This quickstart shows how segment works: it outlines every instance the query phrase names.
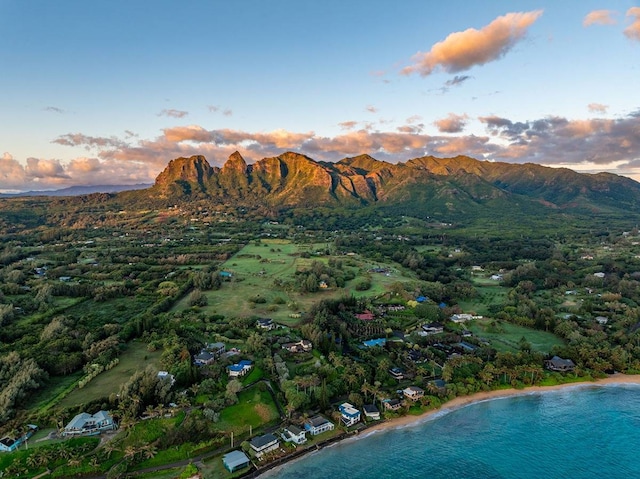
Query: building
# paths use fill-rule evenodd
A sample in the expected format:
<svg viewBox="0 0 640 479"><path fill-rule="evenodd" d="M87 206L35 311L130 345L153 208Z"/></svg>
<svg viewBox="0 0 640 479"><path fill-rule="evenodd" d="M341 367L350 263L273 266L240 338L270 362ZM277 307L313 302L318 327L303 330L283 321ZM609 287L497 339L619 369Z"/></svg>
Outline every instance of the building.
<svg viewBox="0 0 640 479"><path fill-rule="evenodd" d="M404 377L404 371L400 368L396 367L392 367L394 368L389 369L389 374L395 379L399 381L403 379Z"/></svg>
<svg viewBox="0 0 640 479"><path fill-rule="evenodd" d="M63 436L84 435L94 435L99 434L104 431L114 430L118 427L109 412L101 410L92 415L84 412L77 415L64 427Z"/></svg>
<svg viewBox="0 0 640 479"><path fill-rule="evenodd" d="M423 397L424 395L424 390L416 386L409 386L403 390L403 395L408 399L415 401Z"/></svg>
<svg viewBox="0 0 640 479"><path fill-rule="evenodd" d="M175 384L176 380L174 375L166 371L159 371L157 375L157 377L161 380L166 380L170 381L172 387Z"/></svg>
<svg viewBox="0 0 640 479"><path fill-rule="evenodd" d="M305 428L310 434L314 436L334 429L334 424L324 417L320 415L317 415L308 420L304 425Z"/></svg>
<svg viewBox="0 0 640 479"><path fill-rule="evenodd" d="M242 360L238 363L234 364L227 367L229 377L233 378L245 376L253 367L252 361L248 360Z"/></svg>
<svg viewBox="0 0 640 479"><path fill-rule="evenodd" d="M573 371L575 367L575 363L570 359L565 359L555 356L552 359L545 361L546 368L552 371L561 372L568 372Z"/></svg>
<svg viewBox="0 0 640 479"><path fill-rule="evenodd" d="M366 404L368 405L363 405L363 410L365 417L366 417L372 420L379 420L380 418L380 412L378 408L374 405L372 404Z"/></svg>
<svg viewBox="0 0 640 479"><path fill-rule="evenodd" d="M256 457L260 458L265 454L279 448L279 442L277 437L270 433L264 435L255 437L249 441L252 450L255 452Z"/></svg>
<svg viewBox="0 0 640 479"><path fill-rule="evenodd" d="M235 450L228 453L223 456L223 463L225 468L231 473L249 466L250 462L249 458L247 457L245 453L239 450Z"/></svg>
<svg viewBox="0 0 640 479"><path fill-rule="evenodd" d="M214 362L215 360L215 355L210 352L203 349L200 353L194 356L194 364L201 366L208 365Z"/></svg>
<svg viewBox="0 0 640 479"><path fill-rule="evenodd" d="M261 318L256 321L256 327L259 329L265 330L269 331L275 328L276 326L272 319L270 318Z"/></svg>
<svg viewBox="0 0 640 479"><path fill-rule="evenodd" d="M345 402L339 406L339 410L341 414L341 421L346 427L350 427L360 421L361 415L359 410L349 403Z"/></svg>
<svg viewBox="0 0 640 479"><path fill-rule="evenodd" d="M27 432L21 436L17 438L6 436L0 439L0 451L5 452L11 452L16 450L20 445L24 443L38 430L38 426L29 423Z"/></svg>
<svg viewBox="0 0 640 479"><path fill-rule="evenodd" d="M469 314L462 313L460 314L453 314L450 318L451 321L456 323L460 323L475 319L473 315Z"/></svg>
<svg viewBox="0 0 640 479"><path fill-rule="evenodd" d="M386 399L382 401L382 402L386 410L395 411L401 408L402 406L402 402L398 399Z"/></svg>
<svg viewBox="0 0 640 479"><path fill-rule="evenodd" d="M430 323L422 325L422 329L426 335L439 334L444 332L444 326L442 323L436 322L432 322L434 323Z"/></svg>
<svg viewBox="0 0 640 479"><path fill-rule="evenodd" d="M305 443L307 440L306 435L306 431L295 425L291 425L284 428L280 436L287 442L292 442L299 445Z"/></svg>
<svg viewBox="0 0 640 479"><path fill-rule="evenodd" d="M226 345L222 342L217 342L213 343L208 343L204 349L205 350L209 352L213 355L215 359L217 359L223 355L226 351Z"/></svg>
<svg viewBox="0 0 640 479"><path fill-rule="evenodd" d="M308 352L312 350L313 346L310 340L302 340L296 342L286 343L282 344L282 348L288 351L293 353Z"/></svg>

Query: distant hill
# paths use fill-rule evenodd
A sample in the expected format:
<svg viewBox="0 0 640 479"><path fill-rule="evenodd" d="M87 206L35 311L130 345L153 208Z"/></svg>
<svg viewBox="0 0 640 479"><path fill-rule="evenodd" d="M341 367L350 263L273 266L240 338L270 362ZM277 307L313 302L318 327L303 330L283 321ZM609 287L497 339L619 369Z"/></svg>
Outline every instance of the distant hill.
<svg viewBox="0 0 640 479"><path fill-rule="evenodd" d="M38 196L75 196L86 195L96 193L116 193L125 191L146 189L153 185L147 184L137 184L135 185L101 185L73 186L56 190L31 191L16 193L0 193L0 197L8 198L13 197Z"/></svg>
<svg viewBox="0 0 640 479"><path fill-rule="evenodd" d="M148 190L136 192L136 197L147 197L170 202L200 200L245 206L266 205L273 207L342 207L375 206L397 210L436 214L491 215L491 211L515 214L543 214L547 211L594 213L640 211L640 183L625 177L607 173L583 174L564 168L553 168L532 164L516 164L482 161L464 156L450 158L422 157L395 164L377 160L368 155L346 158L336 163L320 162L298 153L289 152L248 165L242 156L237 152L232 154L222 168L211 167L203 156L173 159L157 178L155 184Z"/></svg>

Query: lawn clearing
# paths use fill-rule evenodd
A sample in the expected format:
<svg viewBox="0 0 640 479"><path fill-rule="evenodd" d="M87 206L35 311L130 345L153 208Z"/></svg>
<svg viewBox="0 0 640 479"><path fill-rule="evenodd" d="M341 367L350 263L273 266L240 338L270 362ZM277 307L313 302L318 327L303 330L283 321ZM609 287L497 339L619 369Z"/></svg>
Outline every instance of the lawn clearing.
<svg viewBox="0 0 640 479"><path fill-rule="evenodd" d="M323 243L313 244L296 244L286 240L263 239L258 242L251 242L222 265L220 269L232 275L229 281L224 281L220 290L205 292L209 306L201 308L205 313L236 317L260 316L269 317L282 324L294 325L298 323L299 319L290 315L300 312L308 311L315 303L324 299L334 299L344 296L368 297L380 295L388 291L390 285L399 281L405 282L413 279L413 275L398 265L383 264L369 261L357 257L337 255L333 256L325 255L331 246ZM330 258L343 260L345 270L350 270L356 277L347 282L344 288L333 288L321 289L315 293L300 293L294 290L297 285L296 271L309 268L313 261L328 262ZM356 285L365 279L369 280L372 286L366 291L356 291ZM174 312L189 308L186 296L174 308ZM369 271L374 268L385 268L387 273L373 273ZM249 298L261 298L265 302L250 302ZM277 287L276 283L286 285Z"/></svg>
<svg viewBox="0 0 640 479"><path fill-rule="evenodd" d="M75 389L64 398L60 403L61 406L66 407L78 406L94 400L109 396L112 393L117 393L121 385L125 383L136 371L144 369L150 365L160 370L160 351L148 352L146 344L139 342L133 342L128 345L126 350L119 357L119 362L115 367L108 371L103 372L91 381L82 389Z"/></svg>
<svg viewBox="0 0 640 479"><path fill-rule="evenodd" d="M520 341L523 336L531 345L533 350L548 354L554 346L560 346L564 345L563 341L559 338L551 333L532 329L504 322L499 322L488 319L483 319L465 323L465 327L471 331L476 336L490 341L492 346L499 352L514 352L519 351Z"/></svg>
<svg viewBox="0 0 640 479"><path fill-rule="evenodd" d="M254 429L268 424L279 419L279 415L276 407L268 391L261 391L259 386L255 386L238 394L239 403L221 410L220 421L215 425L222 431L232 431L236 434L249 431L250 427Z"/></svg>

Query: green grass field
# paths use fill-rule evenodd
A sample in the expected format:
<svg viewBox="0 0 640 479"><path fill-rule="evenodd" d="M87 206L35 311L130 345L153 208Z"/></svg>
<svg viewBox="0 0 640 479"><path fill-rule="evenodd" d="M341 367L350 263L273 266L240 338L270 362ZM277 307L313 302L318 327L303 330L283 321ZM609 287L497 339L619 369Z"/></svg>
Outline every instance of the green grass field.
<svg viewBox="0 0 640 479"><path fill-rule="evenodd" d="M268 391L261 391L259 387L255 386L238 394L239 403L221 410L220 420L216 425L220 430L228 432L232 431L237 434L244 432L248 432L251 428L255 429L270 423L278 419L279 415L276 407Z"/></svg>
<svg viewBox="0 0 640 479"><path fill-rule="evenodd" d="M221 270L229 272L233 275L230 281L224 281L220 290L206 292L208 306L201 308L207 313L234 317L249 316L268 316L278 322L293 325L299 321L289 315L293 313L309 310L313 304L323 299L332 299L347 295L353 295L357 297L376 296L385 293L391 284L399 281L404 282L414 279L411 274L401 270L398 265L386 265L363 260L357 257L335 256L335 258L343 260L346 268L350 268L356 275L354 279L347 282L344 288L331 288L312 293L299 293L274 286L274 281L278 280L284 283L295 280L295 271L309 267L313 261L327 262L330 257L323 254L329 246L325 244L295 244L285 240L268 239L250 243L221 266ZM365 291L356 291L355 285L365 278L371 279L371 288ZM389 275L367 272L373 267L385 267L390 269ZM188 308L188 298L184 298L174 308L174 312ZM263 303L251 303L248 299L259 296L267 301ZM300 253L308 253L310 258L301 257ZM295 304L293 308L286 305ZM276 304L279 300L283 304Z"/></svg>
<svg viewBox="0 0 640 479"><path fill-rule="evenodd" d="M504 322L498 322L496 326L492 326L493 320L485 319L483 320L476 320L465 324L466 328L473 332L475 336L489 340L491 344L497 351L504 352L508 351L514 352L519 350L519 342L523 336L531 345L534 350L545 353L549 353L553 346L560 346L564 344L562 340L551 333L532 329Z"/></svg>
<svg viewBox="0 0 640 479"><path fill-rule="evenodd" d="M81 405L93 400L109 396L112 393L117 393L121 385L125 383L136 371L144 369L149 365L153 366L160 369L159 359L160 361L161 351L149 352L145 344L133 342L129 344L127 348L119 357L119 362L115 367L108 371L103 372L91 381L82 389L75 389L64 398L60 403L61 406L68 407Z"/></svg>
<svg viewBox="0 0 640 479"><path fill-rule="evenodd" d="M505 302L509 289L500 285L498 282L487 278L475 276L472 280L473 285L478 292L478 296L467 300L460 301L459 306L466 312L472 312L479 315L489 315L489 306L496 305L500 305Z"/></svg>

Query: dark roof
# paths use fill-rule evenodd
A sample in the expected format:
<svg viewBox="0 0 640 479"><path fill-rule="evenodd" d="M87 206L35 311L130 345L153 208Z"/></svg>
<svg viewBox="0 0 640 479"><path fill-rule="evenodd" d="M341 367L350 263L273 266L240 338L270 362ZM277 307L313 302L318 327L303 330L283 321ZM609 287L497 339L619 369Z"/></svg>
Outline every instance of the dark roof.
<svg viewBox="0 0 640 479"><path fill-rule="evenodd" d="M375 413L379 413L379 410L375 405L371 404L367 404L362 406L365 413L370 413L368 414Z"/></svg>
<svg viewBox="0 0 640 479"><path fill-rule="evenodd" d="M295 425L291 425L285 428L293 435L298 435L303 432L305 431L299 427Z"/></svg>
<svg viewBox="0 0 640 479"><path fill-rule="evenodd" d="M277 441L277 437L270 433L262 436L254 437L250 442L251 446L257 449L259 449L274 441Z"/></svg>
<svg viewBox="0 0 640 479"><path fill-rule="evenodd" d="M329 422L326 418L320 415L318 415L308 420L308 423L313 427L317 427Z"/></svg>

